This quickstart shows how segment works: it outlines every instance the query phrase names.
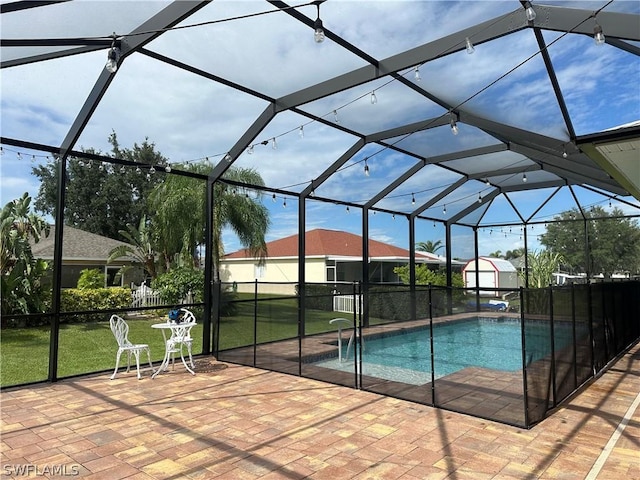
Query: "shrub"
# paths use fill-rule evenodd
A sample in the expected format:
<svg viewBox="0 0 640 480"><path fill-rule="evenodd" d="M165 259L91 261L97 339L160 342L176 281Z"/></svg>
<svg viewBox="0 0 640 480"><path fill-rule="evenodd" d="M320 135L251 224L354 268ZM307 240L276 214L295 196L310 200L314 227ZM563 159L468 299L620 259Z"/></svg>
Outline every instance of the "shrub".
<svg viewBox="0 0 640 480"><path fill-rule="evenodd" d="M77 283L77 288L81 290L93 289L97 289L104 288L105 284L105 275L98 269L84 269L80 272L80 276Z"/></svg>
<svg viewBox="0 0 640 480"><path fill-rule="evenodd" d="M154 279L151 284L152 289L158 291L165 302L172 304L180 304L190 291L193 296L193 302L196 303L202 302L204 297L204 272L201 270L196 270L185 267L179 267L160 274Z"/></svg>
<svg viewBox="0 0 640 480"><path fill-rule="evenodd" d="M131 305L131 291L127 288L119 288L75 289L65 289L61 291L61 308L63 312L91 311L100 310L111 310L125 308ZM88 314L65 316L62 317L61 322L86 322L106 319L107 314L97 314Z"/></svg>

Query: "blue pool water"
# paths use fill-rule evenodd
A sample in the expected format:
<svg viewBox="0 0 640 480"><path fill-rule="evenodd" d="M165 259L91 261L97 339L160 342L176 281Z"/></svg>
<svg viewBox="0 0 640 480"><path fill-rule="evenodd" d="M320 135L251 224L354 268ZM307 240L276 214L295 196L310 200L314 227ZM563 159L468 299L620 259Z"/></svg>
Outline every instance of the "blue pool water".
<svg viewBox="0 0 640 480"><path fill-rule="evenodd" d="M503 371L514 371L522 369L521 325L519 319L503 319L477 318L468 320L434 325L433 351L436 379L468 367L474 366ZM430 331L427 327L398 334L365 340L361 368L364 375L416 384L431 382L431 356ZM527 362L533 361L548 355L551 350L548 324L527 325ZM354 371L354 353L352 349L348 357L341 362L338 358L314 363L319 366L345 371ZM556 348L561 348L569 342L572 334L571 325L563 326L556 325L554 339ZM346 355L346 344L342 353Z"/></svg>

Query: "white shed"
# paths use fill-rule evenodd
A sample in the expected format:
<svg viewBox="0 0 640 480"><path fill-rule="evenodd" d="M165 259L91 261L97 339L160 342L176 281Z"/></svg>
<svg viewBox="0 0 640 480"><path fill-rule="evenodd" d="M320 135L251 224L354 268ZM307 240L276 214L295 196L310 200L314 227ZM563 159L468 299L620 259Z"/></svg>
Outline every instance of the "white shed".
<svg viewBox="0 0 640 480"><path fill-rule="evenodd" d="M468 261L462 270L464 281L467 288L476 288L476 270L478 271L479 289L514 288L519 288L517 269L508 261L500 258L484 257L479 257L477 268L475 259ZM489 291L480 291L481 294L499 297L502 293Z"/></svg>

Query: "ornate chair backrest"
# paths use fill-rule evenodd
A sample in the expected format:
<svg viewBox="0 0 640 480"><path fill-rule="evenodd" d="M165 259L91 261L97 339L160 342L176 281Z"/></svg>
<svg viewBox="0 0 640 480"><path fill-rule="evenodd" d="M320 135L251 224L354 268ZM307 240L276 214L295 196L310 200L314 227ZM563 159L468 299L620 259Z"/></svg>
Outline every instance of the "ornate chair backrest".
<svg viewBox="0 0 640 480"><path fill-rule="evenodd" d="M183 312L182 323L196 323L196 320L194 315L190 310L183 308L179 309Z"/></svg>
<svg viewBox="0 0 640 480"><path fill-rule="evenodd" d="M194 323L181 323L172 328L172 333L171 337L169 341L174 344L191 340L190 333L191 328L194 326Z"/></svg>
<svg viewBox="0 0 640 480"><path fill-rule="evenodd" d="M110 319L110 324L111 330L115 337L117 341L119 347L124 347L131 346L131 343L128 339L128 335L129 327L125 320L120 317L116 315L112 315Z"/></svg>

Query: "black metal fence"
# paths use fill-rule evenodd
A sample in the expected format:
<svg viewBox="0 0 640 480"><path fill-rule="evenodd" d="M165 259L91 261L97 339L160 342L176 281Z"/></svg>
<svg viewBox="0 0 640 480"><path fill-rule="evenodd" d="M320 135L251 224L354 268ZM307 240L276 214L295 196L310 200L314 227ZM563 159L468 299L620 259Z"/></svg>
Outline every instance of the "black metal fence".
<svg viewBox="0 0 640 480"><path fill-rule="evenodd" d="M475 289L351 283L335 284L277 284L254 282L243 284L217 284L212 311L206 313L204 304L191 304L199 322L194 350L195 354L214 354L220 361L236 363L330 382L523 427L533 426L584 384L604 370L610 362L640 339L640 280L621 282L582 284L542 289L493 290L480 296ZM123 310L60 313L56 340L49 316L19 316L3 319L2 346L2 388L98 372L110 372L115 362L115 344L107 323L111 313L127 316L133 341L150 343L153 361L161 360L164 350L161 336L150 326L166 317L166 308Z"/></svg>
<svg viewBox="0 0 640 480"><path fill-rule="evenodd" d="M295 285L295 296L269 294L270 284L261 284L254 294L234 301L229 314L220 316L214 346L219 360L297 375L378 393L522 427L531 427L589 380L603 371L609 363L640 338L640 281L554 286L544 289L492 290L490 298L484 288L482 297L473 289L352 284L334 285L306 284L303 292ZM353 304L352 311L334 311L335 305ZM345 296L351 297L351 302L335 301Z"/></svg>

